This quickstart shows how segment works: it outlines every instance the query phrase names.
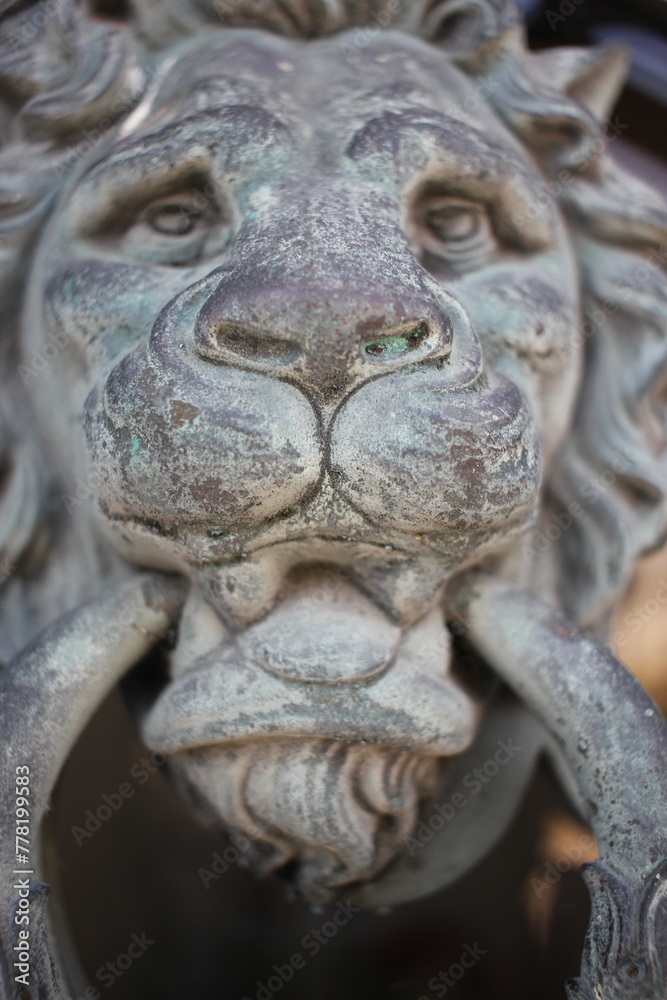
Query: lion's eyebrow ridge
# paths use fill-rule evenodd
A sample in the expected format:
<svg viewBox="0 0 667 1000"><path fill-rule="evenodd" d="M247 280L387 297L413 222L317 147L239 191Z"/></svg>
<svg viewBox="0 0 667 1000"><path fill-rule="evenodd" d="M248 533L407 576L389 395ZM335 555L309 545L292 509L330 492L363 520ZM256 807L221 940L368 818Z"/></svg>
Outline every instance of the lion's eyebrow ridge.
<svg viewBox="0 0 667 1000"><path fill-rule="evenodd" d="M407 152L418 158L426 152L436 151L443 160L458 168L463 167L470 173L477 167L490 180L518 171L526 174L526 163L515 148L497 138L490 139L480 130L467 122L418 106L403 109L386 111L366 121L357 131L347 147L347 155L353 159L360 159L383 150L390 151L399 164Z"/></svg>
<svg viewBox="0 0 667 1000"><path fill-rule="evenodd" d="M249 155L256 156L258 146L292 146L290 131L285 122L260 105L250 104L237 104L220 108L208 108L163 125L156 130L137 136L131 136L114 145L91 164L83 179L96 181L103 176L111 178L117 172L123 176L123 183L127 183L126 173L128 166L146 160L157 169L172 164L176 158L182 163L186 159L201 160L201 153L207 151L211 157L216 147L223 146L229 156L240 150L248 150Z"/></svg>

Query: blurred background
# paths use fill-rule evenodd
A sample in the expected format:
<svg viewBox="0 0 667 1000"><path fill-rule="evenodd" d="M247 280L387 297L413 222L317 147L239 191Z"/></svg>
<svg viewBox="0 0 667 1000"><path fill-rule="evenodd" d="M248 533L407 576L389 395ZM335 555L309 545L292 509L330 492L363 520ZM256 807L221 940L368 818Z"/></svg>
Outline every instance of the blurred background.
<svg viewBox="0 0 667 1000"><path fill-rule="evenodd" d="M116 790L148 752L139 742L118 691L97 714L64 772L51 821L56 836L63 919L69 920L88 980L96 989L86 997L110 996L115 1000L267 1000L277 996L290 1000L426 1000L446 996L461 1000L563 1000L563 979L577 974L588 916L588 897L577 871L579 862L596 857L595 844L545 764L536 773L519 814L494 851L456 885L390 913L358 913L313 955L301 942L331 919L331 911L317 912L302 903L288 901L280 884L259 881L235 863L204 885L215 854L230 845L193 824L159 766L148 771L142 794L130 800L91 837L77 840L71 826L81 823L84 810ZM533 48L622 40L629 46L632 60L629 81L615 113L626 126L612 150L622 163L667 194L667 0L523 0ZM642 560L615 618L616 655L631 669L667 714L667 548ZM129 967L104 975L106 964L125 954L133 932L153 943ZM286 982L277 973L295 952L304 955L305 966ZM457 978L466 945L483 955L461 978Z"/></svg>

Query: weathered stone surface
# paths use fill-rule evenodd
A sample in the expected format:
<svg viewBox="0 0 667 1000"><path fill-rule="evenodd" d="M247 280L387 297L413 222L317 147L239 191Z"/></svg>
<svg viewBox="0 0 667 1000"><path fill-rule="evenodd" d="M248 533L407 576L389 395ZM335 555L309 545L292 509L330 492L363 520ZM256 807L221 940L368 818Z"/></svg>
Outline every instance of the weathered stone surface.
<svg viewBox="0 0 667 1000"><path fill-rule="evenodd" d="M224 5L168 0L133 6L131 23L111 25L60 3L44 18L30 5L6 3L0 64L9 140L0 157L4 204L0 249L0 320L9 333L4 342L1 507L3 650L11 664L0 677L0 701L8 736L2 801L11 814L15 767L28 763L39 791L36 831L64 758L102 696L173 624L178 626L167 679L141 722L148 746L168 753L183 791L210 820L251 838L257 871L289 870L300 893L318 902L347 885L368 905L419 895L455 878L500 836L540 751L551 753L594 826L603 859L592 875L595 917L577 997L665 997L664 851L666 726L618 664L570 621L600 635L637 556L660 542L666 527L662 389L667 353L664 204L611 161L608 116L622 79L623 57L617 50L528 53L512 2L383 4L250 0ZM401 854L426 802L442 789L473 746L492 745L509 719L526 738L521 767L500 771L486 816L473 808L432 843L411 869ZM34 996L64 996L45 936L46 889L36 874ZM450 628L540 715L545 729L471 675ZM69 724L62 721L62 692L78 686ZM1 942L10 954L17 932L5 922ZM623 894L622 914L602 901ZM10 913L14 890L8 884L1 905Z"/></svg>

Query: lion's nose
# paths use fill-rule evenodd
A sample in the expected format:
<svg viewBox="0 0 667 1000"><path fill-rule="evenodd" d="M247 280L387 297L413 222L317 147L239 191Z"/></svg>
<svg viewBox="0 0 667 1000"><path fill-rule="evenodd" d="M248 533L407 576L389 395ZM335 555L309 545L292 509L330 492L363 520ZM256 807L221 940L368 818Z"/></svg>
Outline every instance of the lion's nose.
<svg viewBox="0 0 667 1000"><path fill-rule="evenodd" d="M224 277L218 287L201 308L195 326L195 346L199 356L217 364L227 364L287 377L327 397L343 395L360 383L390 370L427 361L444 364L451 351L455 327L443 303L432 294L397 295L396 290L365 286L361 289L352 279L347 287L305 283L262 286L255 283L245 294Z"/></svg>

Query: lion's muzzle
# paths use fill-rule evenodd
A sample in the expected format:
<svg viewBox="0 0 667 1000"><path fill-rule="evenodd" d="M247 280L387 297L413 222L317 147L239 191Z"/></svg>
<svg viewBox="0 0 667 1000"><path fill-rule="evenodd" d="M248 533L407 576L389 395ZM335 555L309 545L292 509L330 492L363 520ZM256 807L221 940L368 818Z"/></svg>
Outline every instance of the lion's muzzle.
<svg viewBox="0 0 667 1000"><path fill-rule="evenodd" d="M176 297L157 318L148 344L125 358L89 398L87 420L88 445L101 479L100 500L111 520L156 525L155 551L164 566L166 536L177 539L194 530L202 533L199 550L190 538L180 543L185 561L199 561L206 534L244 536L238 551L248 551L252 537L280 518L288 533L326 531L347 538L356 519L380 533L395 532L415 544L415 534L428 547L459 560L528 521L533 511L541 478L540 446L527 405L516 386L498 373L484 369L478 337L463 307L420 266L397 225L388 223L386 206L370 205L367 218L345 190L325 191L304 204L301 221L291 208L290 218L245 223L230 261ZM334 195L336 211L326 209Z"/></svg>

